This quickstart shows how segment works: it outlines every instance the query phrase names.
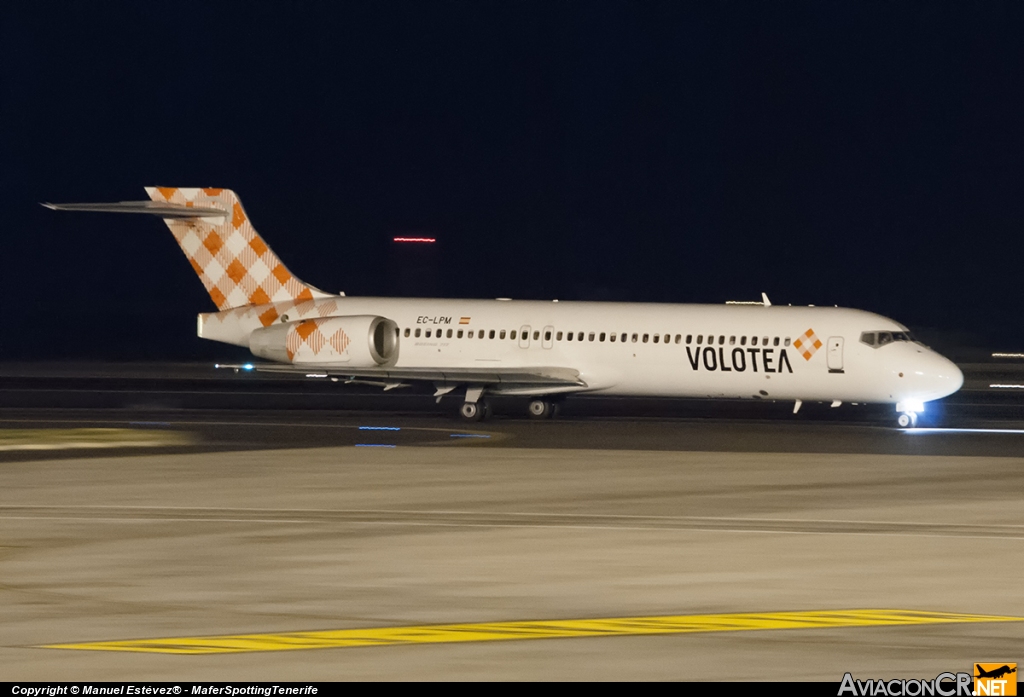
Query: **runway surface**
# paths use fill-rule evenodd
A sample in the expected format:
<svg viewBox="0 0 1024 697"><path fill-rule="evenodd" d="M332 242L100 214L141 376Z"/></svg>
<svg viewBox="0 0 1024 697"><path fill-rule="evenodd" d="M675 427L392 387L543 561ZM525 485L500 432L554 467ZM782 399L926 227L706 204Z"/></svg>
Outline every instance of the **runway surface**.
<svg viewBox="0 0 1024 697"><path fill-rule="evenodd" d="M1024 634L1024 600L1018 590L1024 563L1024 390L991 386L1024 384L1021 365L974 365L962 392L928 411L928 427L910 432L890 428L891 414L880 407L808 405L795 418L783 403L590 399L569 400L559 421L534 422L521 418L523 400L495 400L496 419L473 425L450 418L456 401L435 403L427 390L383 394L369 388L214 372L207 365L0 365L0 667L6 679L181 680L484 679L838 679L848 670L858 677L930 677L984 660L1016 662Z"/></svg>
<svg viewBox="0 0 1024 697"><path fill-rule="evenodd" d="M1024 603L1019 581L1024 573L1024 433L1009 420L976 429L906 433L865 423L732 419L580 417L541 423L505 418L469 427L434 415L214 410L8 410L0 412L0 429L118 428L175 433L174 443L149 449L0 452L0 665L7 680L670 679L814 679L918 677L969 670L973 661L1017 661L1024 637ZM183 653L160 650L185 646L203 650Z"/></svg>

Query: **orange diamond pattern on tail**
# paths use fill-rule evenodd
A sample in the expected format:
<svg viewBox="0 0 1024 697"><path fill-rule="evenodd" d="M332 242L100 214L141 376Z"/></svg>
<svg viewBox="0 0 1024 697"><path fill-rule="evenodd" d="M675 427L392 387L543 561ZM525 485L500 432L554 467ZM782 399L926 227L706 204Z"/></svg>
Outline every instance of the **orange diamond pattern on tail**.
<svg viewBox="0 0 1024 697"><path fill-rule="evenodd" d="M813 330L809 328L806 332L794 341L793 345L804 358L808 362L819 348L823 347L823 343L818 339Z"/></svg>
<svg viewBox="0 0 1024 697"><path fill-rule="evenodd" d="M235 193L227 189L151 187L146 189L151 199L204 208L217 208L226 212L223 217L192 219L165 219L167 224L219 310L225 310L245 306L332 297L314 289L295 278L254 229Z"/></svg>
<svg viewBox="0 0 1024 697"><path fill-rule="evenodd" d="M352 341L340 327L329 334L323 330L324 324L334 318L316 318L295 323L289 330L286 339L286 347L289 360L295 361L310 360L318 356L328 348L338 354L344 354Z"/></svg>

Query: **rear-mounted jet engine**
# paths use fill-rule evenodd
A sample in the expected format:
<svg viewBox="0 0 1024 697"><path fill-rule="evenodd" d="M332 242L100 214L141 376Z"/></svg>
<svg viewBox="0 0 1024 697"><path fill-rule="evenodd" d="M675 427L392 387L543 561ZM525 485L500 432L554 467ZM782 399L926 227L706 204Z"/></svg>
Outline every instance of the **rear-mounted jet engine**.
<svg viewBox="0 0 1024 697"><path fill-rule="evenodd" d="M395 321L381 317L368 315L319 318L278 324L254 330L250 335L249 346L254 355L274 361L322 365L341 364L357 368L370 368L393 365L398 357L398 330Z"/></svg>

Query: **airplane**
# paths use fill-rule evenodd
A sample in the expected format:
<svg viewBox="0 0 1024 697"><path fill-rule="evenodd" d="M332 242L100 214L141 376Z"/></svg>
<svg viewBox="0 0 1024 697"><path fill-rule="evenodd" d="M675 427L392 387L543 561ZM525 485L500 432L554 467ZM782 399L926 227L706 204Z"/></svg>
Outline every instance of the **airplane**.
<svg viewBox="0 0 1024 697"><path fill-rule="evenodd" d="M973 676L977 678L990 678L997 679L1009 674L1016 672L1016 668L1005 665L990 671L986 671L977 666L978 675Z"/></svg>
<svg viewBox="0 0 1024 697"><path fill-rule="evenodd" d="M894 404L899 428L913 427L926 402L957 392L964 376L954 363L918 342L903 324L876 314L851 308L774 306L763 293L761 302L725 305L351 297L322 291L293 275L256 231L233 190L213 188L146 187L150 201L42 205L55 210L147 214L164 219L218 310L198 314L197 336L246 348L268 362L229 367L281 372L377 385L387 390L417 382L433 384L436 399L453 392L464 397L459 412L465 420L478 421L489 416L488 395L515 395L529 398L528 415L540 419L551 417L566 394L587 394L793 401L795 414L805 401Z"/></svg>

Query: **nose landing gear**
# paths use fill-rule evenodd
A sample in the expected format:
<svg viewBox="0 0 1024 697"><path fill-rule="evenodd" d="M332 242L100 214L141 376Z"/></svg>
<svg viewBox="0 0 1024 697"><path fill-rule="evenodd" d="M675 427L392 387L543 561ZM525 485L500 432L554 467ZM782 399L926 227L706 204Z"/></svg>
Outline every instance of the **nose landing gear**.
<svg viewBox="0 0 1024 697"><path fill-rule="evenodd" d="M904 412L899 415L897 419L897 423L900 428L914 428L917 424L917 413L913 412Z"/></svg>

